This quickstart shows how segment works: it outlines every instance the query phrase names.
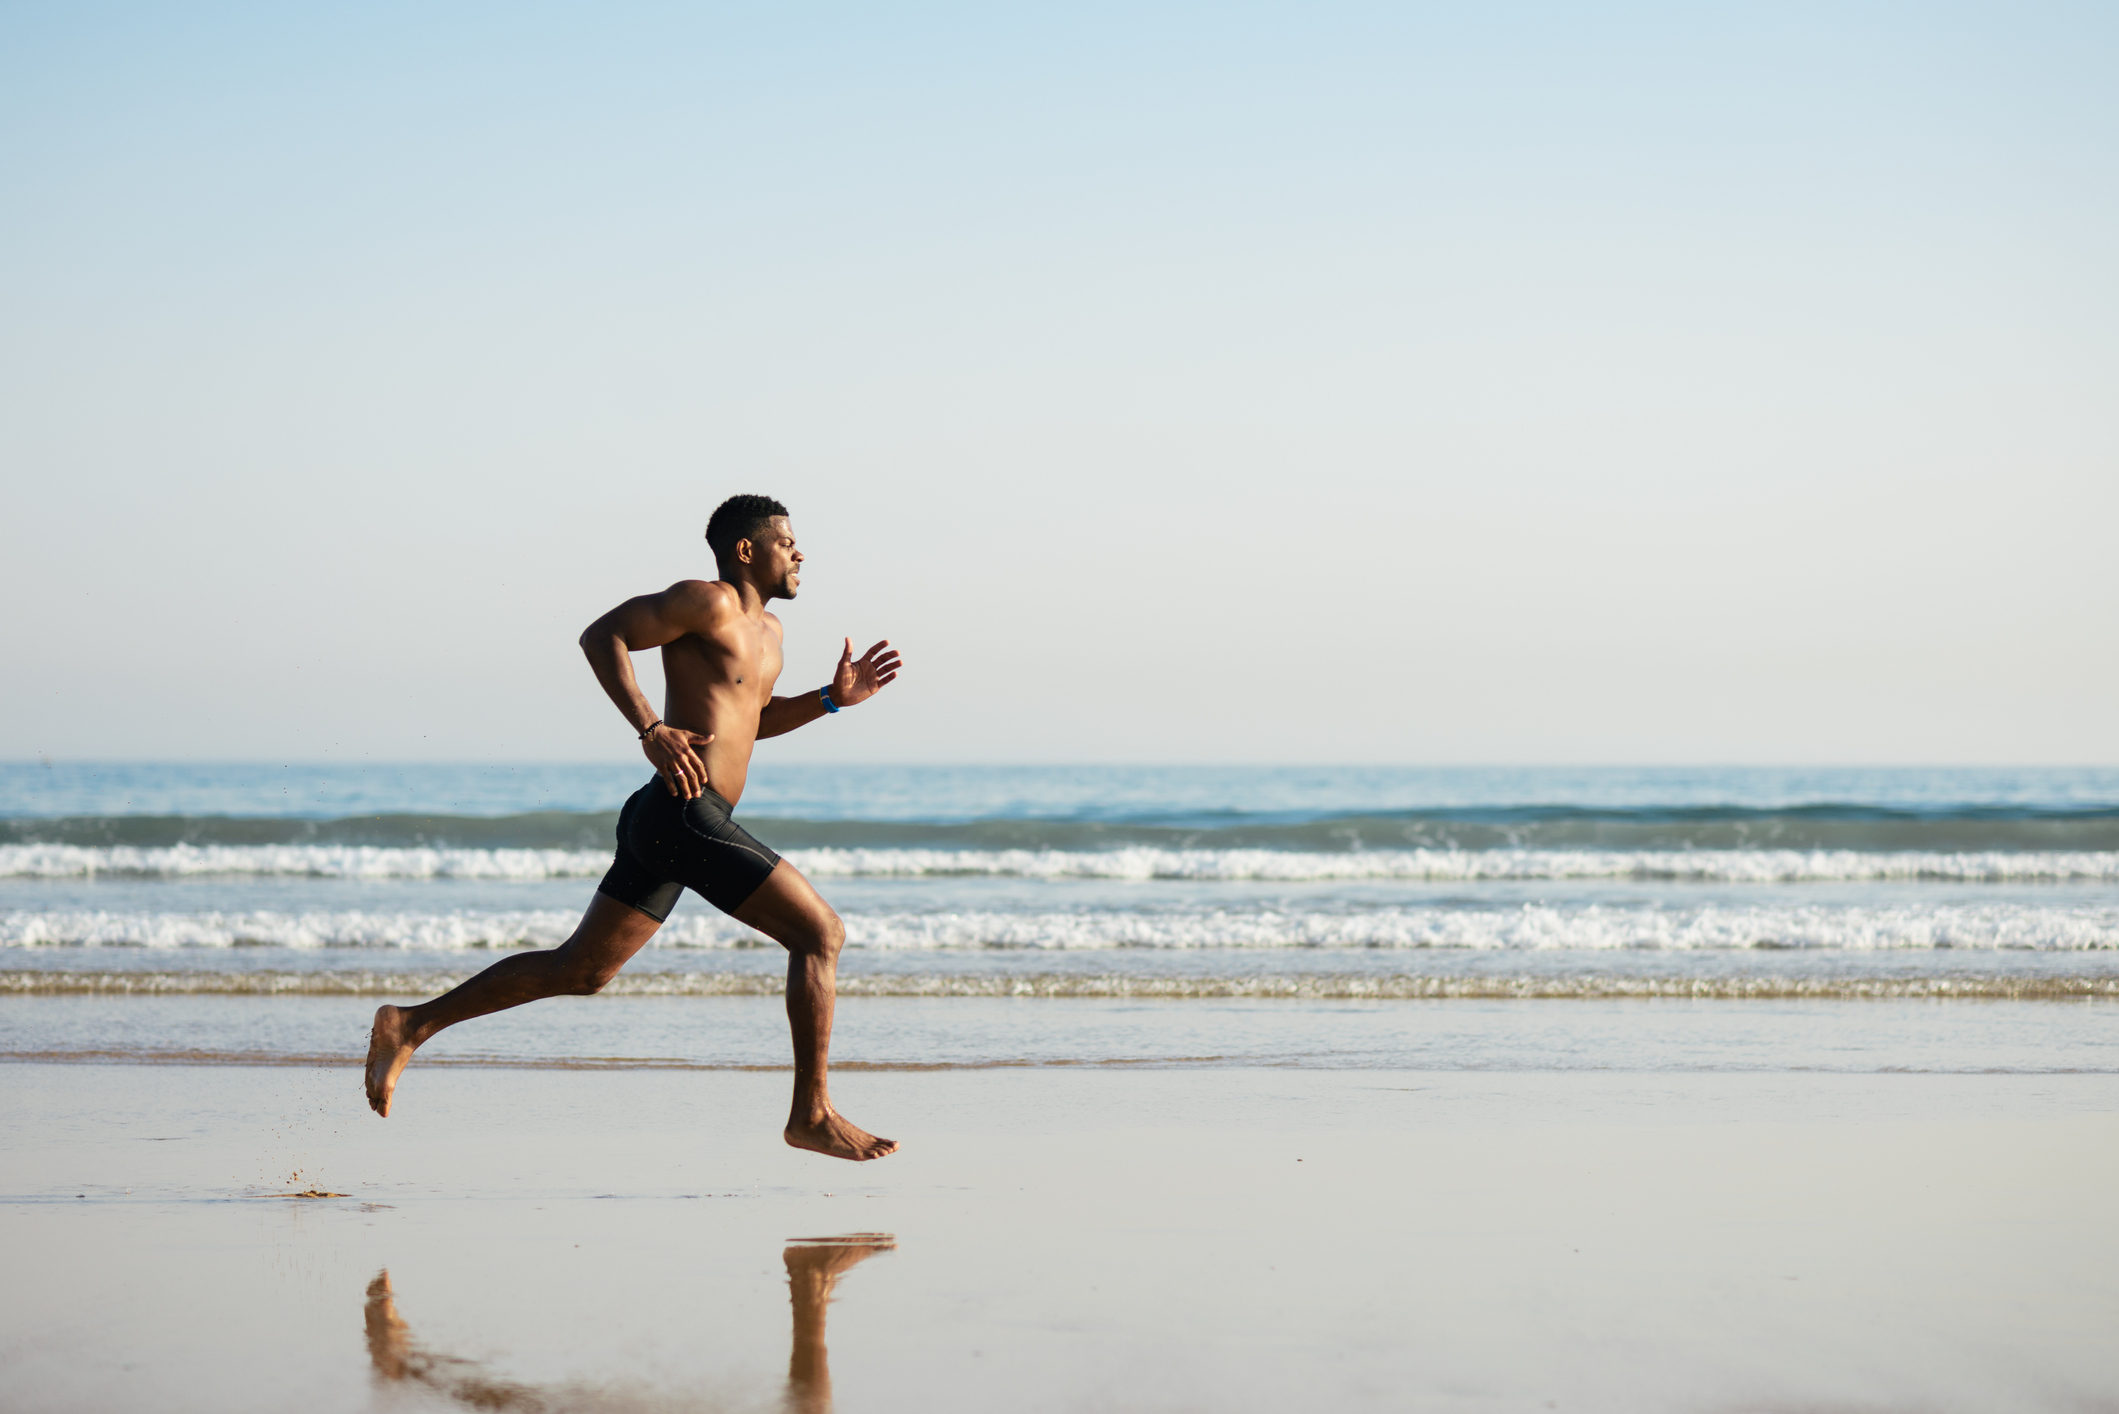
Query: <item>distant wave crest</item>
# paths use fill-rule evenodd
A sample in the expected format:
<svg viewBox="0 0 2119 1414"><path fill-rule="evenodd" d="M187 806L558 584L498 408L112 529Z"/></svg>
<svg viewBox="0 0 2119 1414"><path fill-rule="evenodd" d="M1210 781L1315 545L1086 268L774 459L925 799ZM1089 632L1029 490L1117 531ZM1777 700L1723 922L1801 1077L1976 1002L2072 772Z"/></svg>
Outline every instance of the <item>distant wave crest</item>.
<svg viewBox="0 0 2119 1414"><path fill-rule="evenodd" d="M1201 811L1090 818L1011 813L968 819L778 818L747 809L743 820L759 837L782 849L1077 852L1134 849L1173 851L1268 850L1295 853L1378 851L1654 851L1755 850L1961 853L2119 851L2119 808L2037 809L1989 806L1914 811L1848 803L1765 809L1702 807L1587 808L1570 806L1463 808L1370 812ZM325 818L215 815L0 817L0 846L38 844L131 849L297 846L457 851L499 849L602 852L611 848L616 813L549 810L517 815L401 814Z"/></svg>

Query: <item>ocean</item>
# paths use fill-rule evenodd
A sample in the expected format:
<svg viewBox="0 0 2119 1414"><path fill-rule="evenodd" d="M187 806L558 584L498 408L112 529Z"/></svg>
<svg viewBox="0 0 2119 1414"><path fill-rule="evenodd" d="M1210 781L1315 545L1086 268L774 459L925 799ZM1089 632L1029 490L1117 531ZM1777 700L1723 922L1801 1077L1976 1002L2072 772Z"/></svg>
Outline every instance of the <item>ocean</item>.
<svg viewBox="0 0 2119 1414"><path fill-rule="evenodd" d="M1997 769L780 766L762 750L738 818L816 881L848 926L837 1055L841 1067L1146 1064L1508 1069L2112 1070L2119 983L2119 769ZM620 765L27 763L0 766L0 1056L36 1059L306 1061L356 1052L374 1001L432 995L513 948L551 946L568 935L609 861L616 810L646 769ZM751 1068L786 1064L779 949L689 895L652 944L601 997L544 1003L445 1032L419 1062Z"/></svg>

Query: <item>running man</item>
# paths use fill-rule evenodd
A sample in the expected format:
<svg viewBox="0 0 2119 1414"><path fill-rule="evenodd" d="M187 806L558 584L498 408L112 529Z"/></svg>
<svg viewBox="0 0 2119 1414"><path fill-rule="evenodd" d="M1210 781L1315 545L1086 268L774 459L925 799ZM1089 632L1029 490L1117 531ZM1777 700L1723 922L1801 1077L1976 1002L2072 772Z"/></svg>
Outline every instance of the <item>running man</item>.
<svg viewBox="0 0 2119 1414"><path fill-rule="evenodd" d="M784 1138L792 1146L855 1161L883 1158L899 1146L850 1124L833 1109L826 1084L837 961L845 934L841 920L800 873L732 820L756 739L783 734L870 698L895 678L903 663L885 640L855 660L848 638L829 687L788 698L771 695L782 666L783 629L767 602L796 596L802 562L784 505L767 497L738 494L715 509L705 533L722 577L714 582L689 580L621 604L591 625L578 640L602 686L637 733L657 776L630 797L619 816L616 857L574 934L556 950L515 953L436 999L415 1007L380 1006L375 1016L365 1078L368 1103L387 1118L397 1080L419 1045L456 1022L552 996L594 994L610 981L666 920L685 887L789 950L786 1003L794 1045L794 1096ZM658 717L635 683L629 653L661 648L666 687L666 710Z"/></svg>

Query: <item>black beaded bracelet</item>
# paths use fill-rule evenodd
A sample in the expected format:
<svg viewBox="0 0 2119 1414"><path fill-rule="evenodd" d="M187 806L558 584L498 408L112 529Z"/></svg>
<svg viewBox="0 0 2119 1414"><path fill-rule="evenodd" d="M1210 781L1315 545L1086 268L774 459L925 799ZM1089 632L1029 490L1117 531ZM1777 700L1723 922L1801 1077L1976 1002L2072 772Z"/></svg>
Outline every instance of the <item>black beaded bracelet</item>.
<svg viewBox="0 0 2119 1414"><path fill-rule="evenodd" d="M645 742L653 733L656 729L664 724L661 719L657 719L639 733L639 740Z"/></svg>

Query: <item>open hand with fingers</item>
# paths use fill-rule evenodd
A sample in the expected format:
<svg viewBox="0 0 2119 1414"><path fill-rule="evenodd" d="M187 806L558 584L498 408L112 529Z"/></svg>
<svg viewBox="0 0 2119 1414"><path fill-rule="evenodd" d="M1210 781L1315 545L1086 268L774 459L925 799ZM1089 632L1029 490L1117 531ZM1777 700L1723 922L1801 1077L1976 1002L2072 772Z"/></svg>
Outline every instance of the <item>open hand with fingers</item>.
<svg viewBox="0 0 2119 1414"><path fill-rule="evenodd" d="M890 648L887 640L876 643L858 659L853 658L850 636L835 670L830 691L833 702L840 706L852 706L872 696L895 678L902 665L900 655Z"/></svg>
<svg viewBox="0 0 2119 1414"><path fill-rule="evenodd" d="M705 763L695 748L703 748L715 738L710 734L701 734L663 724L655 726L642 740L643 751L674 796L688 800L697 798L710 784Z"/></svg>

